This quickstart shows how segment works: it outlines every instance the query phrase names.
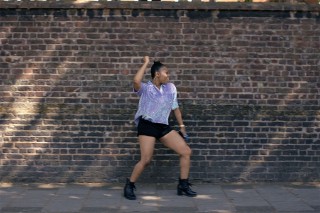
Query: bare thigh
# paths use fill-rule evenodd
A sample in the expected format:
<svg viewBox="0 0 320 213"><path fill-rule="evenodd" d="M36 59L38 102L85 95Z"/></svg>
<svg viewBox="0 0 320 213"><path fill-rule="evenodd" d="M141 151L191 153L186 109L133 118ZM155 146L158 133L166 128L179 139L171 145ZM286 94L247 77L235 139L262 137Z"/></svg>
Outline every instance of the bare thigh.
<svg viewBox="0 0 320 213"><path fill-rule="evenodd" d="M156 139L153 137L142 135L140 135L138 139L139 139L140 148L141 154L141 161L143 161L145 163L149 163L151 160L153 155Z"/></svg>
<svg viewBox="0 0 320 213"><path fill-rule="evenodd" d="M189 147L183 138L174 130L173 130L161 138L160 139L161 142L167 147L171 149L180 155L191 155L191 151Z"/></svg>

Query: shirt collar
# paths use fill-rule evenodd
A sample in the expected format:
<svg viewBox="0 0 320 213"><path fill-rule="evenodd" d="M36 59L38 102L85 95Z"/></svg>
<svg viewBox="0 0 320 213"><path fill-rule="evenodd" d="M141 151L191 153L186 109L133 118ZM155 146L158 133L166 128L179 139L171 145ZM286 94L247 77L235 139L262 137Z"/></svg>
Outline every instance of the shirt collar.
<svg viewBox="0 0 320 213"><path fill-rule="evenodd" d="M153 81L148 81L148 83L147 81L148 85L152 85L156 87L152 82ZM166 84L161 84L161 87L166 87Z"/></svg>
<svg viewBox="0 0 320 213"><path fill-rule="evenodd" d="M164 89L166 85L165 84L161 84L160 89L155 86L157 85L155 85L150 81L149 80L148 85L152 85L154 89L155 89L162 94L163 94Z"/></svg>

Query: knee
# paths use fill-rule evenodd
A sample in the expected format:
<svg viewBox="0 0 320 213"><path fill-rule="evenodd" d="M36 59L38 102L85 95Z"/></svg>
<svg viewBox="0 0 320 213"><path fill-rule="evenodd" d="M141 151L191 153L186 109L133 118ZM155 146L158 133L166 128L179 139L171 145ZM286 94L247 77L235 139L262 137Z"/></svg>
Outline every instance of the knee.
<svg viewBox="0 0 320 213"><path fill-rule="evenodd" d="M187 146L181 154L182 156L186 157L190 157L192 153L192 149L191 151L190 147Z"/></svg>
<svg viewBox="0 0 320 213"><path fill-rule="evenodd" d="M143 167L147 167L149 164L150 166L150 164L152 160L153 159L150 158L146 159L141 159L140 162Z"/></svg>

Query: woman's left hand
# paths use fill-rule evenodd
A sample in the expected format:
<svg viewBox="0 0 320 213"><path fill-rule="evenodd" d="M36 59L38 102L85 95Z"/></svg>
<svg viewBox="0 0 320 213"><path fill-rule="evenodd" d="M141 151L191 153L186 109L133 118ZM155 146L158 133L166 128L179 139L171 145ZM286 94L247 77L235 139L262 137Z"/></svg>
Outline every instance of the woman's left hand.
<svg viewBox="0 0 320 213"><path fill-rule="evenodd" d="M183 135L184 137L187 136L186 128L184 127L180 127L180 131Z"/></svg>

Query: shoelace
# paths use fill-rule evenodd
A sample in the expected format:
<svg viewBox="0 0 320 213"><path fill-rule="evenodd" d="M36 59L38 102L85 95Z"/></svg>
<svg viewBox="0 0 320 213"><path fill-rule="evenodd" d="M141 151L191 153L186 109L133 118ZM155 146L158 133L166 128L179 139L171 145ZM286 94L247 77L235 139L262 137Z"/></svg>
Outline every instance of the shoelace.
<svg viewBox="0 0 320 213"><path fill-rule="evenodd" d="M131 185L130 183L130 187L132 190L136 190L136 189L135 185Z"/></svg>
<svg viewBox="0 0 320 213"><path fill-rule="evenodd" d="M193 186L195 184L192 184L188 182L186 183L188 184L186 184L188 188Z"/></svg>
<svg viewBox="0 0 320 213"><path fill-rule="evenodd" d="M194 184L192 184L188 182L188 186L192 187Z"/></svg>

